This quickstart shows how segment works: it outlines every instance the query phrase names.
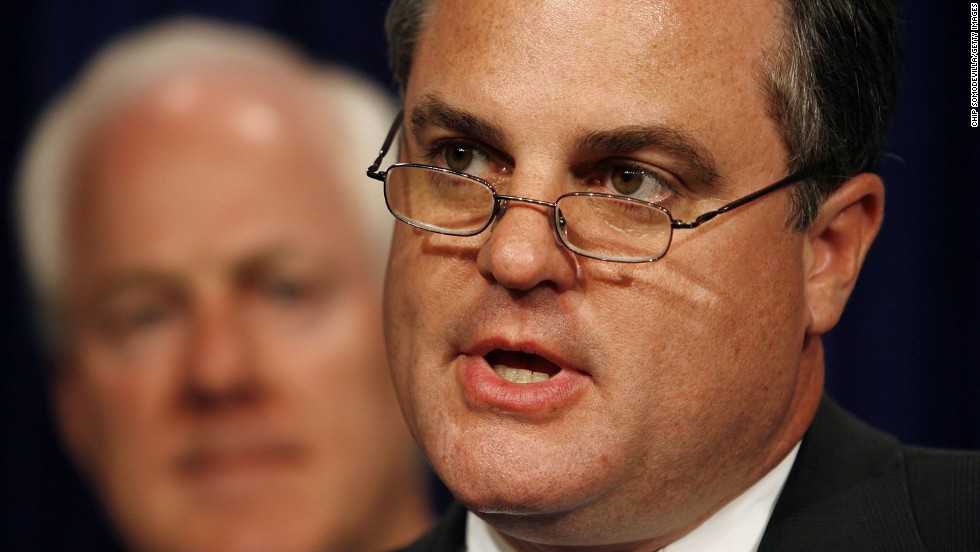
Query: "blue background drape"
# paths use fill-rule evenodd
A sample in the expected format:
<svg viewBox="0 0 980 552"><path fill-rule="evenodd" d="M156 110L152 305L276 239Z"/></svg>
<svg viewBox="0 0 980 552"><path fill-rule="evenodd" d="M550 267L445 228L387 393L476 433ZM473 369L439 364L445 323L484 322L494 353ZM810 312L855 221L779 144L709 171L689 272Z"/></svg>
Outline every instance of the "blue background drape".
<svg viewBox="0 0 980 552"><path fill-rule="evenodd" d="M980 448L980 222L980 130L969 126L970 78L969 1L903 0L899 2L906 31L906 66L899 114L889 139L889 158L881 168L888 191L885 223L841 323L827 338L828 392L859 416L909 442L943 447ZM100 45L117 34L157 19L178 14L198 14L255 25L285 36L315 56L360 70L389 87L382 28L386 0L347 1L231 0L96 0L89 2L0 0L0 176L5 196L0 245L0 298L3 310L2 449L3 550L107 549L114 545L96 506L61 451L48 417L44 383L28 323L29 308L17 257L9 202L15 162L32 119Z"/></svg>

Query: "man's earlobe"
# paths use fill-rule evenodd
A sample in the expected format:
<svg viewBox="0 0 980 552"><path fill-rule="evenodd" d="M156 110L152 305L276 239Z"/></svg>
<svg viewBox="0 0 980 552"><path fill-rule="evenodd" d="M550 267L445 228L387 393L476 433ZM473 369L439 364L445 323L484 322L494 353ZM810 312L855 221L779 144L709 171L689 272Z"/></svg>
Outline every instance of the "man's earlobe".
<svg viewBox="0 0 980 552"><path fill-rule="evenodd" d="M71 366L60 365L55 367L50 377L49 387L54 415L63 441L68 452L83 472L88 473L89 465L90 429L90 420L84 404L78 374L74 372L75 368Z"/></svg>
<svg viewBox="0 0 980 552"><path fill-rule="evenodd" d="M805 291L810 317L807 333L811 335L824 334L835 326L853 289L867 253L881 226L884 204L884 186L879 176L869 173L861 173L848 180L825 200L807 234L806 253L806 284Z"/></svg>

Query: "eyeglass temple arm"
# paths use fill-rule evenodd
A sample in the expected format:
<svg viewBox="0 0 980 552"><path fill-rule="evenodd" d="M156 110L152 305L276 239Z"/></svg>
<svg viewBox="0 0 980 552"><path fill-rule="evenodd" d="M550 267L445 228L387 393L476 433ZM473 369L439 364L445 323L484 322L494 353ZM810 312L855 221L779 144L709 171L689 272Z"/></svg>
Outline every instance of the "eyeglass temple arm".
<svg viewBox="0 0 980 552"><path fill-rule="evenodd" d="M671 223L672 228L679 229L690 229L695 228L721 214L748 203L790 184L794 183L807 177L809 172L805 170L801 170L795 172L772 184L733 201L715 210L704 213L691 222L676 220L672 220Z"/></svg>
<svg viewBox="0 0 980 552"><path fill-rule="evenodd" d="M367 176L379 180L384 181L386 173L378 171L379 167L390 148L401 125L403 113L401 109L396 116L381 148L378 156L367 170Z"/></svg>

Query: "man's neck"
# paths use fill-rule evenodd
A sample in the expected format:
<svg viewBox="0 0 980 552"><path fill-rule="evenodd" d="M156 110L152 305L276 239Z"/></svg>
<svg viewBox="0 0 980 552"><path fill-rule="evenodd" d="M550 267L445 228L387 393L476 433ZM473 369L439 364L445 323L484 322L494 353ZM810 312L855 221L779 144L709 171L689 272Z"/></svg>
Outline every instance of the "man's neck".
<svg viewBox="0 0 980 552"><path fill-rule="evenodd" d="M671 544L663 544L663 539L652 540L647 542L601 546L593 548L569 547L528 543L504 536L474 514L468 512L466 534L466 552L560 552L568 550L579 552L647 552L655 551L670 552L754 552L757 548L782 488L788 476L799 449L798 444L771 470L749 488L709 517L694 529L678 539L671 539Z"/></svg>

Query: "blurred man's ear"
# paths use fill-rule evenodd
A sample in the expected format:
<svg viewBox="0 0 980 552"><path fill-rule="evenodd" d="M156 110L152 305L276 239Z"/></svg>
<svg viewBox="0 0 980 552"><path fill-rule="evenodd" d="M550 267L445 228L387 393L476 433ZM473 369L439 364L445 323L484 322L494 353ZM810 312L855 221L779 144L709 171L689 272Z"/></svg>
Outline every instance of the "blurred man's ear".
<svg viewBox="0 0 980 552"><path fill-rule="evenodd" d="M810 336L824 334L835 326L853 289L866 255L880 228L883 216L884 198L884 188L881 179L876 174L862 173L848 180L825 200L807 234L805 260L805 290L810 319L807 332Z"/></svg>
<svg viewBox="0 0 980 552"><path fill-rule="evenodd" d="M51 398L53 405L54 417L58 424L60 433L68 451L80 470L85 473L89 473L89 463L90 449L93 437L91 421L88 410L85 406L84 391L75 367L62 363L54 368L50 377Z"/></svg>

